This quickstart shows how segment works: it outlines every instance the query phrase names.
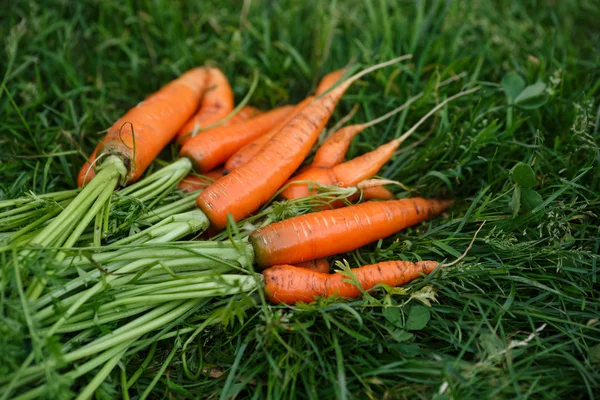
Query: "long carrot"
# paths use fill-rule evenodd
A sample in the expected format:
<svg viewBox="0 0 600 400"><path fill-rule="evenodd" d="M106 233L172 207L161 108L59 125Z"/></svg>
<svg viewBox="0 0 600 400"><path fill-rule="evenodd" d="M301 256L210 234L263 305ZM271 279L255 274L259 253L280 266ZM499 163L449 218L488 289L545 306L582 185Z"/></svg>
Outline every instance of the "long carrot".
<svg viewBox="0 0 600 400"><path fill-rule="evenodd" d="M288 117L283 121L272 129L266 134L249 143L229 158L225 165L225 174L245 164L260 152L269 140L276 134L297 114L307 105L314 100L314 96L309 96L301 102L297 104ZM346 69L341 69L325 75L319 84L316 91L316 96L320 95L332 87L345 73Z"/></svg>
<svg viewBox="0 0 600 400"><path fill-rule="evenodd" d="M419 198L404 199L364 203L334 210L327 210L299 216L275 223L255 230L249 237L254 249L256 262L260 267L301 262L324 257L353 250L377 240L387 237L407 227L432 218L445 210L453 203L449 200L439 200Z"/></svg>
<svg viewBox="0 0 600 400"><path fill-rule="evenodd" d="M278 304L283 303L291 305L301 302L308 303L313 302L316 297L324 297L337 296L349 298L358 297L362 292L360 287L348 281L348 277L338 271L332 274L318 272L305 268L300 268L290 265L277 265L262 271L265 279L265 295L273 303ZM351 269L362 289L366 291L379 284L386 284L390 286L399 286L409 282L424 274L429 274L440 264L436 261L421 261L416 263L405 261L387 261Z"/></svg>
<svg viewBox="0 0 600 400"><path fill-rule="evenodd" d="M234 95L226 76L218 68L206 68L207 72L207 88L202 99L198 112L187 121L178 133L177 139L178 143L183 144L193 137L198 130L211 125L226 117L234 109Z"/></svg>
<svg viewBox="0 0 600 400"><path fill-rule="evenodd" d="M316 193L309 190L309 181L315 182L325 185L336 185L342 187L353 186L365 179L376 174L383 165L390 159L401 144L429 117L449 102L455 99L477 91L479 87L456 94L448 98L436 106L401 136L369 152L344 163L336 163L341 159L342 161L351 140L360 130L360 124L341 129L324 143L325 150L320 150L315 157L316 163L314 167L306 169L288 182L288 187L282 192L281 196L287 199L305 197ZM376 123L380 122L403 109L421 95L417 95L402 106L379 118L365 125Z"/></svg>
<svg viewBox="0 0 600 400"><path fill-rule="evenodd" d="M271 197L301 164L316 141L320 132L328 121L338 101L349 86L369 72L409 58L411 56L404 56L368 68L348 79L333 89L319 97L309 104L272 138L261 152L246 164L226 175L201 193L197 200L197 204L207 215L215 227L221 228L226 226L228 213L232 215L234 220L238 221L249 214L255 211Z"/></svg>
<svg viewBox="0 0 600 400"><path fill-rule="evenodd" d="M104 158L110 155L115 155L122 160L127 170L126 177L120 181L123 183L136 181L160 152L173 138L182 125L186 122L198 107L205 88L206 72L204 68L196 68L184 73L181 77L171 82L127 112L123 117L116 121L94 151L91 161L95 162L100 157ZM94 175L88 161L79 172L79 181L81 185L89 182Z"/></svg>
<svg viewBox="0 0 600 400"><path fill-rule="evenodd" d="M181 147L180 156L190 158L194 164L197 171L202 172L210 171L217 166L223 163L242 147L251 141L267 132L275 125L283 119L293 110L293 106L283 106L264 113L245 122L230 126L223 127L219 126L199 133L188 141Z"/></svg>
<svg viewBox="0 0 600 400"><path fill-rule="evenodd" d="M253 140L241 148L229 158L225 164L224 174L227 174L245 164L260 152L273 136L278 133L281 129L305 107L314 100L314 96L309 96L295 106L288 115L288 116L273 127L266 133Z"/></svg>

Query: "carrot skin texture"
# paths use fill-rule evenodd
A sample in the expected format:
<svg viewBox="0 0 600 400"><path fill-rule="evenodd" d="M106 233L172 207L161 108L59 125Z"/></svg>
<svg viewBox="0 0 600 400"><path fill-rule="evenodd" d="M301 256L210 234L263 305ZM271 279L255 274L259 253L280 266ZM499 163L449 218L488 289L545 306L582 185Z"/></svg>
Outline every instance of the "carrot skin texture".
<svg viewBox="0 0 600 400"><path fill-rule="evenodd" d="M188 120L178 133L177 140L181 145L191 139L191 134L195 129L209 126L219 121L228 115L234 109L234 95L226 76L218 68L206 68L207 79L206 88L198 112Z"/></svg>
<svg viewBox="0 0 600 400"><path fill-rule="evenodd" d="M116 121L94 151L95 156L105 155L116 155L122 159L128 171L126 180L131 183L137 180L160 152L173 138L181 126L185 123L198 107L205 87L206 77L206 72L204 68L195 68L185 73L159 90L131 109L122 117ZM90 181L93 173L88 173L84 183L84 178L89 168L89 162L85 162L79 174L81 178L80 185ZM96 159L91 157L92 162Z"/></svg>
<svg viewBox="0 0 600 400"><path fill-rule="evenodd" d="M255 251L255 260L260 268L281 264L291 264L351 251L380 239L385 238L405 228L432 218L445 210L452 204L452 200L439 200L419 198L410 198L377 202L368 202L343 208L322 211L295 217L257 229L248 237Z"/></svg>
<svg viewBox="0 0 600 400"><path fill-rule="evenodd" d="M329 262L324 258L319 258L319 259L307 261L305 262L294 264L294 267L307 269L314 272L324 273L328 274L330 266Z"/></svg>
<svg viewBox="0 0 600 400"><path fill-rule="evenodd" d="M223 176L223 168L218 168L211 171L204 173L203 176L193 175L191 174L186 176L178 185L178 189L188 193L199 190L204 189L218 179Z"/></svg>
<svg viewBox="0 0 600 400"><path fill-rule="evenodd" d="M270 130L270 131L247 144L230 157L225 164L225 175L245 164L261 151L272 137L276 134L296 115L308 104L315 98L311 96L297 104L287 117Z"/></svg>
<svg viewBox="0 0 600 400"><path fill-rule="evenodd" d="M285 303L292 306L298 302L310 303L314 301L316 297L324 297L337 296L349 298L356 298L362 293L359 287L349 282L343 282L349 278L338 272L331 274L321 273L289 265L277 265L262 271L265 279L265 294L268 300L275 304ZM351 269L364 291L368 290L379 284L386 284L390 286L399 286L407 283L417 278L423 274L431 273L438 265L438 261L422 261L414 263L406 261L388 261Z"/></svg>
<svg viewBox="0 0 600 400"><path fill-rule="evenodd" d="M288 115L292 110L293 106L283 106L260 115L245 122L231 126L221 127L217 127L201 132L197 135L186 142L182 147L180 153L181 156L190 158L194 164L197 171L202 172L207 172L222 164L238 150L249 142L262 135Z"/></svg>

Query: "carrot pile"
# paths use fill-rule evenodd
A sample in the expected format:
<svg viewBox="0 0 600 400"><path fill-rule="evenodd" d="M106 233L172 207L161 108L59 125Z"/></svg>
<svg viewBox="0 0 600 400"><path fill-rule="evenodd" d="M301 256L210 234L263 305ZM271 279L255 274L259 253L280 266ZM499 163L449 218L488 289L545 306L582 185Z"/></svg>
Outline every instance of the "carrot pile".
<svg viewBox="0 0 600 400"><path fill-rule="evenodd" d="M393 193L381 186L366 186L357 205L332 200L329 209L297 206L327 198L327 188L350 197L392 157L397 149L426 119L453 100L475 92L476 88L458 93L441 102L407 132L372 151L348 161L343 160L352 140L361 132L399 114L424 95L419 94L397 108L369 122L342 127L328 137L314 155L311 163L303 167L342 97L352 84L371 72L411 58L403 56L369 67L347 78L348 68L325 75L314 93L295 105L282 105L267 111L241 104L235 109L233 92L225 75L217 68L200 67L188 71L140 103L115 122L82 167L77 178L81 189L0 203L0 251L10 252L10 262L16 266L36 262L40 254L50 250L56 265L37 274L20 273L33 317L43 338L74 331L86 335L75 349L65 345L66 377L73 378L104 364L99 374L108 374L123 356L144 348L142 339L165 326L176 331L186 316L206 306L210 298L262 291L273 304L314 301L318 297L355 297L382 284L398 286L438 268L436 261L389 261L360 267L349 271L356 281L348 280L348 273L330 272L328 257L352 251L440 215L452 205L452 200L413 198L396 199ZM30 359L18 374L0 379L0 395L16 391L29 398L42 394L44 385L28 389L30 382L43 377L43 370L56 361L46 360L34 365ZM180 146L180 159L143 177L163 148L173 140ZM245 222L251 226L245 234L230 235L232 241L194 240L210 227L212 233L241 226ZM295 212L295 216L274 222L268 203L277 196ZM121 324L111 333L96 331L97 323ZM104 378L98 374L84 390L91 395ZM44 216L34 213L43 202ZM57 279L61 285L49 284ZM127 210L138 209L135 215Z"/></svg>

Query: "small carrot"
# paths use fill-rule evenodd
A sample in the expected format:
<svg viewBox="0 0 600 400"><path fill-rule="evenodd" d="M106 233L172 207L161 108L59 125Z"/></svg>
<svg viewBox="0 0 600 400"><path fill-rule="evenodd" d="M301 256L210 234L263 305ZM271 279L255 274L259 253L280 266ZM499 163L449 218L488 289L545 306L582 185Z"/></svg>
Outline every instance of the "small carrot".
<svg viewBox="0 0 600 400"><path fill-rule="evenodd" d="M310 96L298 104L286 119L272 129L266 134L249 143L233 155L225 164L225 174L245 164L260 152L269 140L276 134L297 114L307 105L314 100L314 96ZM316 91L316 95L320 95L327 90L341 78L345 72L345 68L326 75L321 81Z"/></svg>
<svg viewBox="0 0 600 400"><path fill-rule="evenodd" d="M234 95L226 76L218 68L206 68L207 74L207 88L202 99L198 112L188 120L178 133L177 139L178 143L183 144L193 137L199 129L209 126L225 118L234 109Z"/></svg>
<svg viewBox="0 0 600 400"><path fill-rule="evenodd" d="M193 175L191 174L182 179L178 186L179 189L186 192L193 192L199 190L204 189L218 179L223 176L223 168L218 168L211 171L205 173L201 175Z"/></svg>
<svg viewBox="0 0 600 400"><path fill-rule="evenodd" d="M292 110L294 106L283 106L267 112L249 120L235 125L223 127L219 126L199 133L194 137L187 141L181 148L180 155L191 159L195 166L197 171L202 172L210 171L217 166L223 163L242 147L251 141L267 132L275 125L287 116Z"/></svg>
<svg viewBox="0 0 600 400"><path fill-rule="evenodd" d="M263 111L255 107L251 106L244 106L234 115L228 120L222 123L220 126L228 126L235 125L239 123L247 121L264 113Z"/></svg>
<svg viewBox="0 0 600 400"><path fill-rule="evenodd" d="M305 268L300 268L290 265L276 265L261 272L265 279L265 295L272 303L277 304L283 303L291 305L301 302L308 303L313 302L316 297L324 297L337 296L349 298L356 298L362 293L361 288L348 281L348 277L338 271L332 274L321 273ZM416 263L405 261L387 261L351 269L361 287L365 291L370 289L379 284L386 284L393 287L405 284L417 278L423 274L429 274L440 264L436 261L421 261Z"/></svg>
<svg viewBox="0 0 600 400"><path fill-rule="evenodd" d="M411 57L404 56L368 68L346 80L333 89L317 98L308 105L276 134L259 153L246 164L232 171L201 193L197 199L197 204L206 214L214 226L221 228L226 226L228 213L232 215L234 220L238 221L256 210L273 196L281 186L301 164L316 141L320 132L328 121L338 101L349 86L369 72Z"/></svg>
<svg viewBox="0 0 600 400"><path fill-rule="evenodd" d="M308 168L289 181L288 186L280 195L287 199L293 199L308 196L317 192L309 190L309 180L324 185L336 185L342 187L348 187L353 186L365 179L375 175L379 170L393 155L400 145L404 141L429 117L449 102L459 97L475 92L479 88L475 88L457 94L446 99L431 110L404 134L372 151L346 162L334 164L343 158L350 142L357 132L356 125L344 128L334 134L321 148L315 157L316 163L314 168ZM421 95L414 97L397 109L371 122L370 124L382 121L405 107Z"/></svg>
<svg viewBox="0 0 600 400"><path fill-rule="evenodd" d="M116 155L122 160L127 170L126 178L121 181L133 182L137 180L163 148L170 142L181 127L190 117L198 107L204 91L206 82L206 72L204 68L195 68L185 73L177 79L171 82L127 112L124 116L115 122L101 142L97 146L89 161L85 163L78 175L78 182L81 186L90 181L94 175L91 166L101 156Z"/></svg>
<svg viewBox="0 0 600 400"><path fill-rule="evenodd" d="M320 258L318 259L294 264L294 267L301 268L316 272L323 273L329 273L330 266L328 261L324 258Z"/></svg>
<svg viewBox="0 0 600 400"><path fill-rule="evenodd" d="M363 200L370 200L374 199L379 200L389 200L395 197L393 193L389 190L383 186L372 186L367 188L363 189L363 193L362 196Z"/></svg>
<svg viewBox="0 0 600 400"><path fill-rule="evenodd" d="M368 202L343 208L322 211L290 218L255 230L248 238L254 249L256 262L262 268L279 264L296 263L350 251L375 241L389 236L405 228L430 219L447 209L453 201L418 198L407 199L393 200L377 202Z"/></svg>

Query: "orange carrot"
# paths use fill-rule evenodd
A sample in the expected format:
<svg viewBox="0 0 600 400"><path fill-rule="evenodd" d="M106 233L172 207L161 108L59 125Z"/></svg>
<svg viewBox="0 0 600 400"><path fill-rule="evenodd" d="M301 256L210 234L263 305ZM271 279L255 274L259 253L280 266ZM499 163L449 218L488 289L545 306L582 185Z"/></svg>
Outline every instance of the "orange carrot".
<svg viewBox="0 0 600 400"><path fill-rule="evenodd" d="M295 217L260 228L251 233L249 239L254 249L256 261L261 268L279 264L296 263L350 251L375 241L389 236L405 228L432 218L448 208L453 201L417 198L376 202L368 202L339 209L322 211Z"/></svg>
<svg viewBox="0 0 600 400"><path fill-rule="evenodd" d="M339 272L327 274L289 265L277 265L262 271L265 279L265 295L273 303L278 304L283 303L292 305L298 302L310 303L314 301L316 297L324 297L337 296L349 298L358 297L362 292L358 286L348 281L348 277ZM438 261L422 261L414 263L406 261L387 261L351 269L362 289L366 291L379 284L386 284L390 286L399 286L407 283L417 278L423 274L430 274L438 265Z"/></svg>
<svg viewBox="0 0 600 400"><path fill-rule="evenodd" d="M185 73L177 79L171 82L130 110L122 117L114 123L102 141L98 144L89 161L85 163L78 175L78 182L80 186L90 181L94 175L89 162L93 163L101 156L116 155L123 160L127 171L126 181L133 182L139 178L154 159L160 152L173 138L182 125L186 122L198 107L205 88L206 78L206 72L204 68L195 68Z"/></svg>
<svg viewBox="0 0 600 400"><path fill-rule="evenodd" d="M346 69L339 69L328 74L323 77L320 82L316 90L316 96L320 95L330 89L337 81L341 79L346 72Z"/></svg>
<svg viewBox="0 0 600 400"><path fill-rule="evenodd" d="M314 195L316 191L309 191L309 180L325 185L345 187L353 186L365 179L375 175L379 170L393 155L400 145L404 141L430 116L446 104L454 99L476 91L478 87L467 91L461 92L445 100L435 107L422 118L417 123L401 136L383 145L372 151L340 164L335 164L338 160L342 159L352 139L360 130L361 124L343 128L330 137L323 145L315 157L316 163L314 168L308 168L297 175L288 182L288 187L282 192L281 196L287 199L292 199ZM412 102L422 96L418 94L402 106L375 120L362 126L372 125L382 121L403 109Z"/></svg>
<svg viewBox="0 0 600 400"><path fill-rule="evenodd" d="M218 179L223 176L223 168L218 168L211 171L205 173L201 175L194 175L192 174L188 175L179 183L178 188L183 191L187 192L191 192L199 190L204 189Z"/></svg>
<svg viewBox="0 0 600 400"><path fill-rule="evenodd" d="M181 147L180 156L190 158L199 172L206 172L225 162L233 154L242 147L251 141L267 132L275 125L287 116L292 110L294 106L283 106L270 111L242 123L230 126L224 127L219 126L199 133L188 141Z"/></svg>
<svg viewBox="0 0 600 400"><path fill-rule="evenodd" d="M269 140L276 134L297 114L307 105L314 100L314 96L310 96L296 105L294 109L286 119L272 129L266 134L249 143L238 151L229 159L225 165L225 174L245 164L260 152ZM319 95L330 88L334 84L343 76L345 69L342 69L326 75L321 81L317 89L316 95Z"/></svg>
<svg viewBox="0 0 600 400"><path fill-rule="evenodd" d="M389 190L383 186L372 186L367 188L363 189L363 194L362 196L363 200L369 200L373 199L382 200L389 200L395 197L393 193Z"/></svg>
<svg viewBox="0 0 600 400"><path fill-rule="evenodd" d="M343 82L335 88L319 97L309 104L276 134L259 153L246 164L230 172L201 193L197 199L197 204L206 214L215 227L226 227L228 213L232 215L234 220L238 221L256 210L271 197L301 164L316 141L320 132L326 124L341 96L352 83L373 70L386 66L411 57L404 56L366 69Z"/></svg>
<svg viewBox="0 0 600 400"><path fill-rule="evenodd" d="M328 261L324 258L320 258L318 259L294 264L294 267L301 268L316 272L328 274L330 266Z"/></svg>
<svg viewBox="0 0 600 400"><path fill-rule="evenodd" d="M234 109L234 95L226 76L218 68L206 68L207 74L207 87L201 102L198 112L186 122L179 132L177 138L178 143L183 144L193 137L198 130L211 125L225 118Z"/></svg>
<svg viewBox="0 0 600 400"><path fill-rule="evenodd" d="M280 122L271 129L265 134L255 139L240 149L233 155L229 158L225 164L225 169L224 174L227 174L231 171L245 164L262 150L268 141L276 134L296 115L308 104L315 98L311 95L295 106L285 119Z"/></svg>

